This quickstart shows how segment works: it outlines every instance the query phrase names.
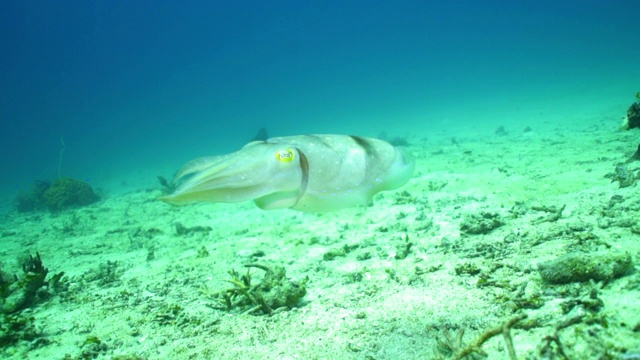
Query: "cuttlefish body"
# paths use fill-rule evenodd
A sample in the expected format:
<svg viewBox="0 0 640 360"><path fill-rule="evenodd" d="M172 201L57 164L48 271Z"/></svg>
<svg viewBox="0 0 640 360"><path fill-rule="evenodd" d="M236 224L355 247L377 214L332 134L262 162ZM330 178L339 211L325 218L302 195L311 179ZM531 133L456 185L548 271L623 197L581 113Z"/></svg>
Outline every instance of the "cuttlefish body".
<svg viewBox="0 0 640 360"><path fill-rule="evenodd" d="M234 153L218 156L204 157L190 161L180 169L173 183L181 183L172 195L161 197L163 201L174 204L194 202L238 202L252 200L262 209L275 209L288 208L305 212L320 212L336 210L348 207L369 204L373 195L381 191L399 188L412 177L415 163L406 150L377 139L342 135L303 135L271 138L265 141L253 141Z"/></svg>

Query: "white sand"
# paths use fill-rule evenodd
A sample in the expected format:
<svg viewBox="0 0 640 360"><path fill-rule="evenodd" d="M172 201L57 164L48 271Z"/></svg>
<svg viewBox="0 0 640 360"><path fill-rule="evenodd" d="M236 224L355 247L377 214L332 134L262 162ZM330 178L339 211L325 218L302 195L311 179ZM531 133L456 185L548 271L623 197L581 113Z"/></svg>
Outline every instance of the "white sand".
<svg viewBox="0 0 640 360"><path fill-rule="evenodd" d="M95 358L106 359L125 354L147 359L428 359L447 355L437 350L436 340L447 327L453 337L458 329L465 329L464 343L473 341L485 330L499 325L516 313L517 289L540 296L544 304L541 308L520 310L539 323L533 328L511 330L518 357L536 357L536 349L566 315L560 311L562 302L588 297L591 284L569 285L564 293L542 282L535 265L573 250L628 250L638 263L640 236L623 226L598 227L602 212L613 195L621 195L629 207L619 215L638 220L640 187L621 188L604 176L632 154L638 144L638 131L618 132L619 115L610 111L572 121L531 121L531 132L522 132L525 126L502 121L508 135L495 135L496 125L463 129L454 127L430 134L409 136L417 162L415 178L398 192L407 191L416 199L408 204L393 205L394 191L376 196L373 206L317 215L286 211L263 212L250 204L206 204L175 208L155 200L160 190L148 189L122 194L117 191L93 206L59 213L7 214L0 225L0 230L17 232L1 239L0 258L6 271L21 273L17 258L38 251L52 274L62 270L70 284L69 292L44 301L30 310L49 344L31 349L28 340L2 349L2 359L62 359L66 353L76 359L91 346L83 346L88 337L97 337L105 346ZM607 284L596 284L605 307L589 316L591 323L583 322L560 331L560 338L570 358L595 358L602 353L640 352L640 279L637 271ZM286 266L288 277L299 282L308 276L307 293L299 307L271 315L245 315L211 308L217 302L209 294L229 287L227 270L245 271L243 264L255 263ZM506 224L485 235L460 236L460 223L466 213L497 212ZM546 213L530 209L534 206L557 206L567 205L558 222L533 223ZM482 346L491 359L508 359L502 337L497 336ZM478 287L479 275L455 274L460 264L473 264L496 285ZM178 236L174 223L190 226L209 226L212 231ZM325 252L346 246L359 245L343 257L324 261ZM95 276L109 262L116 262L111 283ZM406 259L393 258L407 239L414 245ZM520 203L525 213L513 218L509 210ZM203 246L211 255L202 259L196 255ZM264 256L252 260L255 251L264 251ZM252 270L256 282L264 272ZM154 259L147 260L149 249L154 248ZM631 170L640 167L639 162L628 165ZM571 231L581 225L586 231ZM429 189L445 183L440 190Z"/></svg>

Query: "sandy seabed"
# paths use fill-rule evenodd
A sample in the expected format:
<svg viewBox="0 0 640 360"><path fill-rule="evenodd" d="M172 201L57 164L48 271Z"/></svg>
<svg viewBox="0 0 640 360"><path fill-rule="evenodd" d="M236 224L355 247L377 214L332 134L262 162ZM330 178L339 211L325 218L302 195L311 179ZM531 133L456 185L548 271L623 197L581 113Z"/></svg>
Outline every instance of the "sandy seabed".
<svg viewBox="0 0 640 360"><path fill-rule="evenodd" d="M538 265L570 253L584 255L614 253L628 254L636 264L640 250L640 186L621 187L607 175L633 155L638 145L638 131L618 131L618 117L601 116L572 124L545 123L489 129L470 129L465 133L444 130L427 136L407 135L417 162L414 178L403 188L377 195L372 206L316 215L285 210L262 212L251 203L213 204L173 207L156 200L160 187L105 197L98 203L84 208L53 213L9 213L2 215L0 257L4 271L21 274L19 259L38 252L51 275L64 270L63 290L52 294L21 314L32 318L38 335L2 346L0 356L5 359L454 359L486 331L502 326L511 319L520 319L507 327L518 359L640 359L640 272L632 270L609 278L557 284L543 280ZM246 308L225 309L217 293L231 287L229 270L243 274L250 263L284 267L289 280L305 284L307 292L296 307L246 313ZM506 337L499 332L466 358L478 358L481 350L491 359L510 359ZM265 271L252 268L252 281L259 282ZM640 168L640 161L625 164L630 172ZM481 223L479 231L468 226L475 221Z"/></svg>

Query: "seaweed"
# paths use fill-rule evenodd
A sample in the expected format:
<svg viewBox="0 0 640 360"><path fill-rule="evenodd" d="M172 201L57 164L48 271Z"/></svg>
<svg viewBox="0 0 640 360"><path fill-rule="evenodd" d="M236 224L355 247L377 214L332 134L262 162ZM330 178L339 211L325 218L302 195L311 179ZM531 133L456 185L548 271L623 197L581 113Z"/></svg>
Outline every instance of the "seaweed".
<svg viewBox="0 0 640 360"><path fill-rule="evenodd" d="M392 145L398 147L406 147L411 146L411 145L408 140L404 137L400 136L395 136L391 138L389 136L387 132L383 131L383 132L379 133L377 137L382 140L389 142Z"/></svg>
<svg viewBox="0 0 640 360"><path fill-rule="evenodd" d="M124 271L121 262L115 261L110 261L108 260L104 263L99 264L97 268L89 270L82 275L84 279L89 282L96 282L99 286L104 288L116 286L121 283L120 277Z"/></svg>
<svg viewBox="0 0 640 360"><path fill-rule="evenodd" d="M406 190L402 190L404 191L398 191L394 193L393 204L396 205L415 204L419 203L419 199Z"/></svg>
<svg viewBox="0 0 640 360"><path fill-rule="evenodd" d="M14 274L12 279L3 274L0 282L1 296L0 300L2 305L1 312L7 314L13 313L33 305L40 299L46 298L50 293L43 288L48 287L52 284L51 288L55 291L61 290L61 279L65 272L56 273L49 281L45 281L49 270L43 265L39 252L35 257L30 255L28 260L25 261L22 266L24 274L21 278Z"/></svg>
<svg viewBox="0 0 640 360"><path fill-rule="evenodd" d="M48 298L51 291L58 292L63 289L62 277L64 272L57 273L47 281L46 278L50 271L43 264L40 254L36 252L35 256L31 255L22 265L24 276L11 275L0 270L0 347L10 345L22 340L32 340L37 338L41 335L35 324L35 320L28 311L20 311L35 305L38 301ZM49 340L43 339L38 344L43 345Z"/></svg>
<svg viewBox="0 0 640 360"><path fill-rule="evenodd" d="M397 136L395 136L389 140L389 143L393 145L393 146L402 147L406 147L411 146L411 145L407 139L403 137Z"/></svg>
<svg viewBox="0 0 640 360"><path fill-rule="evenodd" d="M203 246L198 250L197 254L197 258L205 258L210 256L210 254L206 248L207 247Z"/></svg>
<svg viewBox="0 0 640 360"><path fill-rule="evenodd" d="M172 181L168 181L167 179L162 176L157 176L157 178L160 184L161 188L161 193L164 195L172 194L175 190L177 188L177 184Z"/></svg>
<svg viewBox="0 0 640 360"><path fill-rule="evenodd" d="M351 252L356 249L360 247L361 246L357 244L349 245L346 244L341 247L332 249L323 254L323 260L328 261L334 260L335 259L339 257L344 257Z"/></svg>
<svg viewBox="0 0 640 360"><path fill-rule="evenodd" d="M42 260L40 255L37 251L35 257L29 254L29 259L21 265L25 274L25 275L22 281L27 292L34 295L36 291L46 284L45 279L47 275L49 270L43 265Z"/></svg>
<svg viewBox="0 0 640 360"><path fill-rule="evenodd" d="M231 277L227 282L231 283L234 287L212 294L218 300L222 309L229 311L236 309L240 310L245 314L250 314L259 311L263 314L272 314L274 310L284 308L291 308L297 306L301 298L306 295L306 285L308 277L301 282L294 282L286 278L286 273L284 267L279 266L269 267L259 264L246 264L247 272L243 275L234 270L227 271ZM252 279L250 271L251 268L256 268L265 271L263 279L258 283L252 283Z"/></svg>
<svg viewBox="0 0 640 360"><path fill-rule="evenodd" d="M35 318L29 314L0 314L0 348L11 345L23 340L33 340L41 336L41 332L36 327Z"/></svg>

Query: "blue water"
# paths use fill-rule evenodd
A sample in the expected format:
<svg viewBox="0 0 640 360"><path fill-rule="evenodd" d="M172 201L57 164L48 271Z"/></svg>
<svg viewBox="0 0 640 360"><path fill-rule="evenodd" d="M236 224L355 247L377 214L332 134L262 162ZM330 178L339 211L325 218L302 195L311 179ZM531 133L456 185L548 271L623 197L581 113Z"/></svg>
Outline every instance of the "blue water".
<svg viewBox="0 0 640 360"><path fill-rule="evenodd" d="M521 114L535 114L540 103L546 113L571 113L589 105L597 109L619 109L621 117L640 85L639 5L637 1L359 1L344 2L318 1L101 1L4 1L0 6L0 168L0 193L8 194L37 180L56 178L63 139L65 144L60 171L64 175L106 184L115 179L126 183L128 174L148 171L151 185L158 171L166 175L193 157L232 151L248 141L262 125L274 136L307 133L345 133L375 136L382 131L394 134L418 133L442 126L467 127L491 119L482 112L504 109L500 123Z"/></svg>

